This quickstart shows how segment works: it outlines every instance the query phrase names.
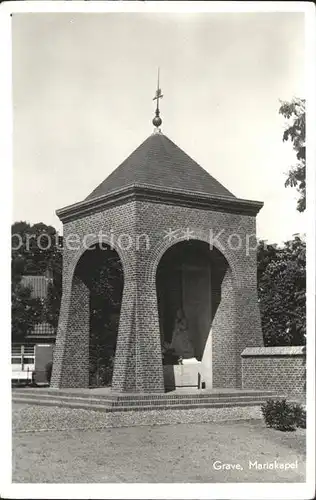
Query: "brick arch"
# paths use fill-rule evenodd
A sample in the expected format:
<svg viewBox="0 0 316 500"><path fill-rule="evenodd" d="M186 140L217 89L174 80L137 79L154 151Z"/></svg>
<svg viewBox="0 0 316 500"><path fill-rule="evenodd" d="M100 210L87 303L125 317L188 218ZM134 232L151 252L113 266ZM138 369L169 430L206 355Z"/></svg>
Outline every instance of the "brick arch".
<svg viewBox="0 0 316 500"><path fill-rule="evenodd" d="M172 247L177 244L181 242L190 241L198 241L203 242L209 244L209 239L197 236L189 239L185 236L179 236L174 240L170 241L161 241L154 249L149 258L149 263L145 275L145 281L148 283L154 283L156 278L156 274L158 266L164 254ZM214 244L213 246L224 256L228 264L232 274L233 283L236 284L238 281L237 264L237 260L230 251L223 250L218 246Z"/></svg>
<svg viewBox="0 0 316 500"><path fill-rule="evenodd" d="M74 275L75 270L80 259L86 251L89 251L87 246L91 246L97 243L103 243L107 244L116 251L120 259L122 264L123 274L123 279L125 276L125 270L126 266L125 265L127 261L127 257L124 251L118 245L114 245L110 239L105 236L99 237L95 236L84 245L81 243L80 247L75 253L73 257L69 266L68 273L69 279L70 277L72 283Z"/></svg>
<svg viewBox="0 0 316 500"><path fill-rule="evenodd" d="M54 353L54 361L52 377L52 387L88 387L89 383L89 349L90 329L89 324L90 312L89 297L90 293L88 287L81 278L77 276L75 271L80 259L90 246L100 242L108 244L112 249L116 251L120 259L123 271L123 285L122 302L123 298L125 285L124 272L124 265L127 261L126 255L121 248L116 248L112 243L109 238L103 237L91 237L85 244L81 243L79 248L72 254L70 262L68 262L64 273L65 279L65 287L63 287L63 292L59 319L58 332ZM75 339L80 338L80 343ZM71 254L69 250L68 258Z"/></svg>

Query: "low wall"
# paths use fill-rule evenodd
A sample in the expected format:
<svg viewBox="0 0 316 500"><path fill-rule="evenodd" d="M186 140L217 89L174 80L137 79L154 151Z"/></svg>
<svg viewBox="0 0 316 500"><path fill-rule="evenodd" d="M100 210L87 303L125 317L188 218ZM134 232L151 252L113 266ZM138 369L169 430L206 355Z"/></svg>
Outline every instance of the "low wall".
<svg viewBox="0 0 316 500"><path fill-rule="evenodd" d="M243 389L254 389L275 390L289 398L293 397L301 399L305 399L305 380L306 382L305 367L306 361L305 346L283 346L281 347L256 347L246 348L242 353L242 385Z"/></svg>

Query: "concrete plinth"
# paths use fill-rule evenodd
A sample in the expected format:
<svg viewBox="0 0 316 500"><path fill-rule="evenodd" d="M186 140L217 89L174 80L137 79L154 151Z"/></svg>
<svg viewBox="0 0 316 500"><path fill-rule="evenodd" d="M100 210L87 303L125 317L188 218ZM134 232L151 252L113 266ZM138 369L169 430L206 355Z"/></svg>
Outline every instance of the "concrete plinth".
<svg viewBox="0 0 316 500"><path fill-rule="evenodd" d="M164 381L166 389L171 389L185 387L199 388L200 384L201 362L194 360L183 360L183 364L175 365L164 365Z"/></svg>

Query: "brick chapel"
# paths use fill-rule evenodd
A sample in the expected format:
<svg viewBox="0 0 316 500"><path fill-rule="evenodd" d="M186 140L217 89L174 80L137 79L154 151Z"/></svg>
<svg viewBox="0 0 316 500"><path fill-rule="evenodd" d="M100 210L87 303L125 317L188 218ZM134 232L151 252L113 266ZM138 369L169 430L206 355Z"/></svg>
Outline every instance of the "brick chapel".
<svg viewBox="0 0 316 500"><path fill-rule="evenodd" d="M242 388L241 354L245 348L263 345L257 294L256 271L256 250L246 243L256 234L256 216L263 203L237 198L160 131L161 122L159 107L160 90L158 85L156 115L153 121L156 130L135 151L84 200L56 211L64 226L64 240L71 234L79 235L80 245L77 249L64 248L63 263L63 294L55 349L51 387L57 388L89 388L89 369L91 289L89 278L91 266L95 266L99 257L89 249L100 243L100 233L109 255L115 253L122 266L123 280L111 390L117 392L162 393L166 390L169 366L164 357L165 350L174 352L185 368L186 358L194 359L205 388ZM101 257L107 258L106 250Z"/></svg>

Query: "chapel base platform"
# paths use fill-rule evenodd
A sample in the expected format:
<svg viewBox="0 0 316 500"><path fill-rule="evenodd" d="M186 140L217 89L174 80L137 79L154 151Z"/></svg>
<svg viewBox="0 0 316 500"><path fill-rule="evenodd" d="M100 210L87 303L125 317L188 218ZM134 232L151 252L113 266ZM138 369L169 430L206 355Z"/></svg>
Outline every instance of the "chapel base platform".
<svg viewBox="0 0 316 500"><path fill-rule="evenodd" d="M183 388L161 394L115 393L109 388L79 389L57 389L28 387L19 389L12 389L12 399L14 403L68 408L101 412L105 414L104 427L110 427L136 425L144 425L204 422L261 418L261 405L269 399L279 399L284 396L273 391L231 389L199 389Z"/></svg>

